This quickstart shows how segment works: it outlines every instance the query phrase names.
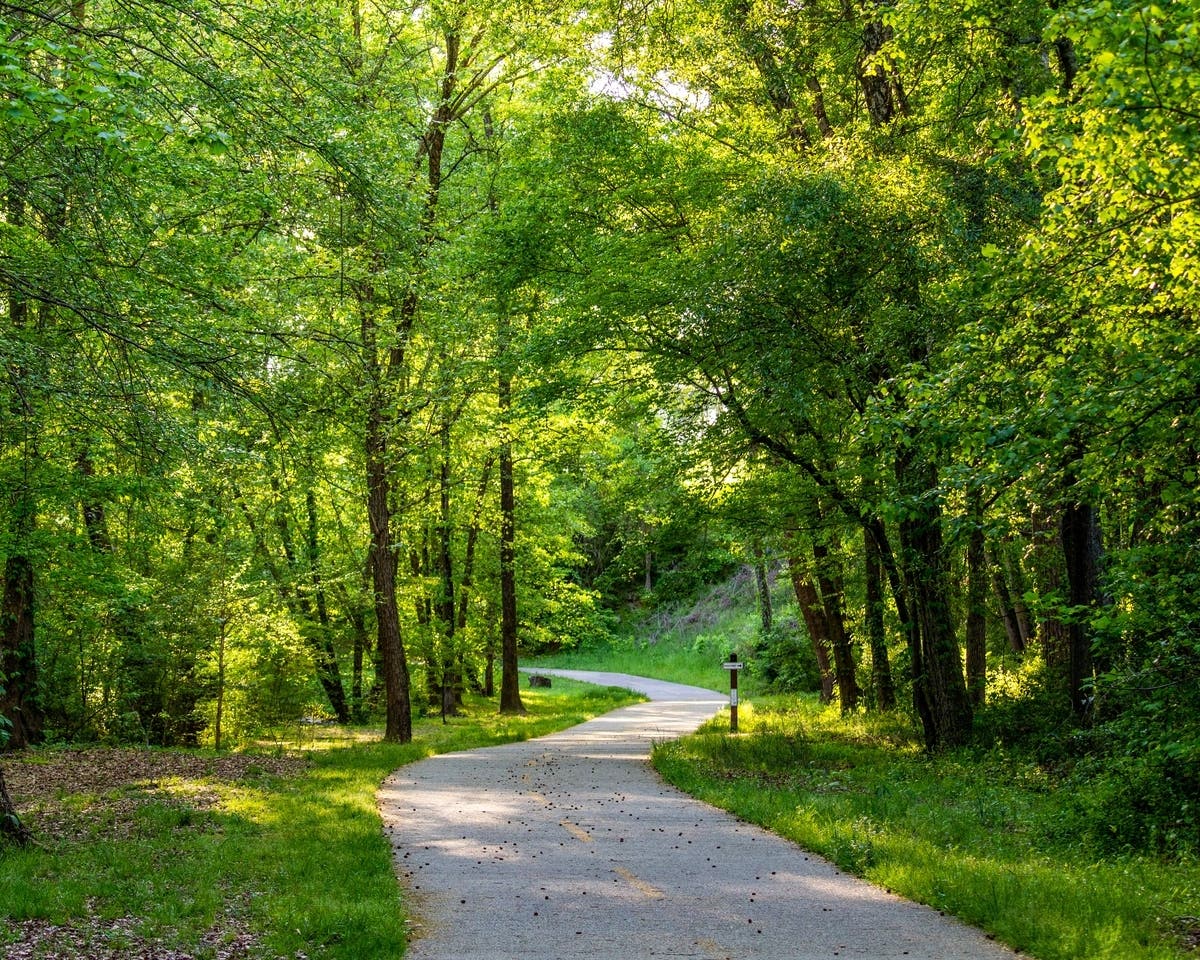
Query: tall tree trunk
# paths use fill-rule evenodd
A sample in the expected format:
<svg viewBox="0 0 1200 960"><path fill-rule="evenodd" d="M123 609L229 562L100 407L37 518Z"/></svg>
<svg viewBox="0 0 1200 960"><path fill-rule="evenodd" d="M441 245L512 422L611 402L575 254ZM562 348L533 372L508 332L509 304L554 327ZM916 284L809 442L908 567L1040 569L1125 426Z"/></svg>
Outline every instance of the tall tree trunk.
<svg viewBox="0 0 1200 960"><path fill-rule="evenodd" d="M392 539L389 471L390 467L387 436L386 393L377 345L377 331L372 310L368 303L362 303L361 335L368 387L364 450L365 455L368 521L371 539L369 555L380 658L385 686L385 739L407 744L412 738L412 720L407 659L402 640L396 592L397 549Z"/></svg>
<svg viewBox="0 0 1200 960"><path fill-rule="evenodd" d="M926 745L931 749L963 745L971 735L972 711L964 677L962 657L950 613L947 562L941 527L941 507L929 492L937 489L937 468L910 447L901 451L895 465L901 493L912 505L899 526L905 587L915 628L913 656L915 706L925 725Z"/></svg>
<svg viewBox="0 0 1200 960"><path fill-rule="evenodd" d="M892 29L881 20L872 20L863 27L862 44L857 63L857 76L864 95L871 124L875 126L886 125L896 116L897 110L892 72L879 57L885 45L892 37Z"/></svg>
<svg viewBox="0 0 1200 960"><path fill-rule="evenodd" d="M498 345L498 401L501 417L502 440L499 455L499 474L501 518L500 555L501 617L501 682L500 713L526 713L520 694L517 643L518 624L515 573L515 497L510 415L512 383L510 350L511 322L506 309L502 307L499 314Z"/></svg>
<svg viewBox="0 0 1200 960"><path fill-rule="evenodd" d="M896 706L896 695L887 646L884 622L883 572L878 546L869 529L863 526L865 581L865 621L872 658L872 681L875 704L879 710L893 710Z"/></svg>
<svg viewBox="0 0 1200 960"><path fill-rule="evenodd" d="M1067 680L1071 705L1077 717L1084 719L1091 714L1092 698L1085 688L1092 673L1091 637L1086 611L1095 606L1099 596L1099 571L1102 548L1097 510L1089 504L1070 502L1065 508L1062 519L1062 542L1068 582L1069 605L1073 609L1068 622L1068 638L1069 646Z"/></svg>
<svg viewBox="0 0 1200 960"><path fill-rule="evenodd" d="M1067 591L1064 587L1066 572L1064 568L1065 551L1062 539L1064 526L1061 516L1057 517L1048 509L1038 506L1033 512L1032 549L1032 572L1036 594L1041 597L1063 596ZM1069 689L1068 676L1070 669L1070 631L1060 612L1044 604L1037 625L1037 639L1049 674L1058 683L1061 692Z"/></svg>
<svg viewBox="0 0 1200 960"><path fill-rule="evenodd" d="M461 679L455 642L456 624L455 585L452 556L451 475L451 424L448 412L443 409L439 432L439 478L438 559L439 587L436 607L438 623L444 642L445 653L441 681L441 712L443 718L458 715L461 702Z"/></svg>
<svg viewBox="0 0 1200 960"><path fill-rule="evenodd" d="M990 570L993 591L1000 608L1007 640L1011 651L1018 654L1025 652L1026 638L1001 565L993 550L988 547L985 551L985 560Z"/></svg>
<svg viewBox="0 0 1200 960"><path fill-rule="evenodd" d="M829 633L825 618L825 612L816 590L808 576L802 561L793 555L789 557L789 574L800 611L810 638L820 675L821 703L831 703L834 695L834 676L829 651Z"/></svg>
<svg viewBox="0 0 1200 960"><path fill-rule="evenodd" d="M977 707L983 704L986 694L986 602L987 588L985 546L982 518L977 502L972 503L972 514L974 521L968 542L966 556L967 570L966 663L967 685L972 704Z"/></svg>
<svg viewBox="0 0 1200 960"><path fill-rule="evenodd" d="M462 631L466 629L468 622L468 601L473 585L474 562L479 534L481 529L481 519L494 461L494 457L488 457L483 466L477 492L476 502L470 526L468 530L464 553L463 570L459 585L458 596L457 630Z"/></svg>
<svg viewBox="0 0 1200 960"><path fill-rule="evenodd" d="M752 547L752 551L754 558L754 569L760 616L760 629L763 637L769 636L773 628L773 610L765 558L761 543L755 541Z"/></svg>
<svg viewBox="0 0 1200 960"><path fill-rule="evenodd" d="M857 683L856 670L850 634L846 628L842 604L844 589L839 563L825 544L814 541L813 548L814 564L833 657L840 705L843 713L856 709L861 691Z"/></svg>
<svg viewBox="0 0 1200 960"><path fill-rule="evenodd" d="M319 525L315 492L310 485L306 492L306 529L305 542L306 562L316 615L316 623L319 635L311 639L319 681L339 723L350 723L351 716L339 667L337 655L332 639L332 625L329 617L327 599L320 567L320 548Z"/></svg>
<svg viewBox="0 0 1200 960"><path fill-rule="evenodd" d="M33 473L37 462L37 411L33 393L38 389L33 375L21 361L6 363L10 395L5 445L17 452L12 491L7 505L8 543L5 560L3 597L0 601L0 714L11 723L9 746L19 749L42 739L43 715L37 701L38 669L35 641L35 570L32 552L37 510ZM32 334L30 302L15 284L7 292L8 321L18 339ZM11 183L7 200L8 224L18 228L26 221L26 203L19 183Z"/></svg>

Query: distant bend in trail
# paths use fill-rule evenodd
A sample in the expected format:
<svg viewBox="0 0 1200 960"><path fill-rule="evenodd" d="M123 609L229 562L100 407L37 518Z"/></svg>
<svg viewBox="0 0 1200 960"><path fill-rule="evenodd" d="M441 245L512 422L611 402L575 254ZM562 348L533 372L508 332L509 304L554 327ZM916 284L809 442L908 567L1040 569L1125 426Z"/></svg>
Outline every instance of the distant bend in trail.
<svg viewBox="0 0 1200 960"><path fill-rule="evenodd" d="M379 801L399 877L408 889L413 921L410 960L543 960L684 957L712 960L808 960L812 958L908 958L912 960L1011 960L1015 955L970 928L848 876L791 843L693 799L665 784L647 762L651 743L690 732L725 703L723 696L703 689L614 673L538 670L542 673L633 689L652 699L534 741L436 756L400 769L380 787Z"/></svg>

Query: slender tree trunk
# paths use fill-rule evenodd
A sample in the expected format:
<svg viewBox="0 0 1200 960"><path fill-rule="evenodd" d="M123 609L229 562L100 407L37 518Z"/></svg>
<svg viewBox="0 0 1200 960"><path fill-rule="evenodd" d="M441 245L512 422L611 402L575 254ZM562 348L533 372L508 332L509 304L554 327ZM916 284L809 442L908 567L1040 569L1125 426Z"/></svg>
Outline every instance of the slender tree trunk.
<svg viewBox="0 0 1200 960"><path fill-rule="evenodd" d="M10 393L6 445L17 451L15 467L18 472L7 507L8 539L4 569L3 597L0 601L0 714L11 723L9 746L19 749L42 739L43 716L37 701L38 669L35 641L35 570L32 551L37 511L33 474L37 458L37 414L33 394L38 388L30 371L20 362L6 363ZM8 321L16 338L32 333L30 303L15 285L7 291ZM19 184L12 183L6 200L9 224L17 228L26 221L26 203Z"/></svg>
<svg viewBox="0 0 1200 960"><path fill-rule="evenodd" d="M1099 595L1099 571L1102 550L1098 514L1095 508L1088 504L1072 502L1065 508L1062 519L1062 540L1068 583L1069 601L1072 611L1068 624L1068 638L1069 646L1067 680L1071 704L1076 716L1083 719L1091 714L1092 699L1085 686L1092 674L1091 635L1085 612L1096 605Z"/></svg>
<svg viewBox="0 0 1200 960"><path fill-rule="evenodd" d="M992 588L1000 609L1007 639L1012 652L1019 654L1025 651L1025 639L1013 600L1007 584L1003 570L993 550L988 547L985 551L985 559L991 573Z"/></svg>
<svg viewBox="0 0 1200 960"><path fill-rule="evenodd" d="M829 653L828 627L825 621L825 612L816 590L804 569L803 563L794 557L789 557L789 573L800 611L810 638L820 675L822 704L832 702L834 694L834 676Z"/></svg>
<svg viewBox="0 0 1200 960"><path fill-rule="evenodd" d="M851 638L846 626L842 608L843 580L838 562L824 543L813 542L813 554L818 586L824 610L830 645L832 651L840 705L843 713L856 709L861 691L858 685Z"/></svg>
<svg viewBox="0 0 1200 960"><path fill-rule="evenodd" d="M456 623L455 585L452 556L451 477L451 426L449 414L443 410L439 431L440 460L439 467L438 568L440 582L436 607L439 626L444 642L445 652L442 675L441 704L442 718L458 715L461 702L461 677L455 645Z"/></svg>
<svg viewBox="0 0 1200 960"><path fill-rule="evenodd" d="M968 542L966 555L967 571L966 662L967 685L972 704L977 707L983 704L986 694L986 603L987 587L984 533L977 505L974 503L973 516L975 521Z"/></svg>
<svg viewBox="0 0 1200 960"><path fill-rule="evenodd" d="M875 703L879 710L893 710L896 706L896 695L887 646L884 619L883 574L878 545L868 529L863 527L865 579L865 621L872 658L872 680Z"/></svg>
<svg viewBox="0 0 1200 960"><path fill-rule="evenodd" d="M1032 571L1036 594L1041 597L1064 596L1067 591L1064 587L1065 572L1064 565L1065 550L1062 542L1063 528L1062 517L1057 518L1047 509L1038 506L1033 513L1032 549ZM1070 659L1070 632L1062 616L1053 609L1045 608L1037 624L1037 637L1043 658L1050 674L1064 690L1069 687L1067 679Z"/></svg>
<svg viewBox="0 0 1200 960"><path fill-rule="evenodd" d="M773 611L768 576L763 549L760 543L756 541L753 545L752 550L754 557L754 571L759 604L760 620L760 629L763 637L769 636L773 628Z"/></svg>
<svg viewBox="0 0 1200 960"><path fill-rule="evenodd" d="M830 139L834 134L834 130L827 115L822 86L818 78L814 75L810 75L806 80L806 85L812 97L812 108L818 127L823 139Z"/></svg>
<svg viewBox="0 0 1200 960"><path fill-rule="evenodd" d="M385 412L385 394L376 343L376 331L370 309L365 304L362 313L362 341L367 370L368 394L365 441L367 508L371 542L369 553L378 637L378 647L385 687L385 739L407 744L412 738L412 721L408 669L401 633L396 593L396 547L392 541L387 423Z"/></svg>
<svg viewBox="0 0 1200 960"><path fill-rule="evenodd" d="M243 517L258 552L281 598L298 623L300 635L307 645L313 660L315 674L338 721L348 724L350 716L336 652L331 639L332 625L329 618L327 600L320 571L319 534L315 495L311 488L306 493L307 523L304 542L306 570L301 568L278 477L272 474L269 482L276 497L274 512L276 528L283 548L286 571L280 569L247 501L235 485L234 498L240 505Z"/></svg>
<svg viewBox="0 0 1200 960"><path fill-rule="evenodd" d="M477 491L476 504L468 532L464 554L463 570L459 585L457 627L459 631L465 630L468 622L468 600L473 584L474 563L478 539L481 528L481 519L491 475L494 458L490 456L484 463Z"/></svg>
<svg viewBox="0 0 1200 960"><path fill-rule="evenodd" d="M905 587L915 628L914 667L914 701L925 726L926 745L931 749L963 745L971 735L972 711L964 677L962 657L950 613L947 563L941 528L941 507L928 493L937 488L937 469L910 449L901 452L895 465L901 492L912 505L900 527Z"/></svg>
<svg viewBox="0 0 1200 960"><path fill-rule="evenodd" d="M350 723L351 716L340 671L337 655L332 639L332 624L329 617L327 598L320 568L320 549L319 526L315 492L310 485L306 492L306 560L319 634L313 641L314 653L319 679L339 723Z"/></svg>
<svg viewBox="0 0 1200 960"><path fill-rule="evenodd" d="M499 318L498 345L498 403L501 415L503 436L499 454L499 473L501 520L500 553L501 609L501 684L500 713L526 713L520 694L518 666L517 633L518 628L515 571L515 497L510 415L512 382L510 368L510 320L506 310L502 307Z"/></svg>

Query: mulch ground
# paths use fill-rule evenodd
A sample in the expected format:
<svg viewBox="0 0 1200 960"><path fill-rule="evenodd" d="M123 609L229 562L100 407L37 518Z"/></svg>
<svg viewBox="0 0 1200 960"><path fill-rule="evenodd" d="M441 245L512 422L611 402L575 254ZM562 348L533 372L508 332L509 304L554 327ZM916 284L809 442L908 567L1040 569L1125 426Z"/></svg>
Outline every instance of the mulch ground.
<svg viewBox="0 0 1200 960"><path fill-rule="evenodd" d="M62 849L87 840L126 838L137 834L139 809L148 804L166 805L199 812L219 804L222 784L252 784L268 778L297 776L309 766L304 758L232 754L207 758L159 750L98 747L94 748L20 752L0 756L9 793L18 812L40 845ZM91 912L87 918L62 925L42 920L9 921L0 918L0 959L5 960L237 960L262 956L262 946L237 915L219 916L196 953L181 952L137 935L141 922L135 917L108 919ZM202 817L193 826L202 826Z"/></svg>

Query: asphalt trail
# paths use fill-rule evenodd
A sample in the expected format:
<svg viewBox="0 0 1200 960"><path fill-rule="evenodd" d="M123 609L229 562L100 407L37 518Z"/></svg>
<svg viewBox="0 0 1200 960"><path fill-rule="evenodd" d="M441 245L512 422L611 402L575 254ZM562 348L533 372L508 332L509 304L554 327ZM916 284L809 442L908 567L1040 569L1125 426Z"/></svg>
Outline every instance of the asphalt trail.
<svg viewBox="0 0 1200 960"><path fill-rule="evenodd" d="M723 706L724 699L711 691L623 675L572 671L538 671L639 690L653 699L537 740L434 757L399 769L380 787L379 803L400 879L407 889L413 920L410 960L534 960L667 958L806 960L810 958L909 958L913 960L1011 960L1016 956L975 930L853 878L793 844L695 800L665 784L648 764L651 742L688 733Z"/></svg>

